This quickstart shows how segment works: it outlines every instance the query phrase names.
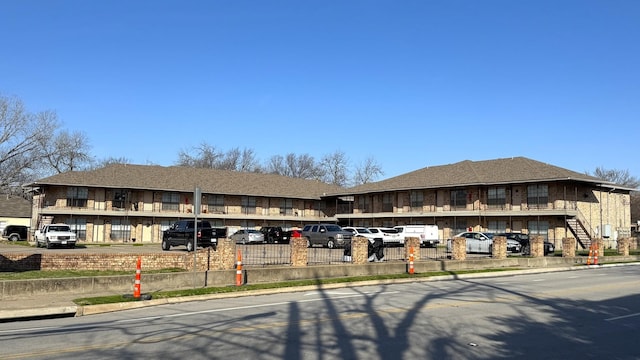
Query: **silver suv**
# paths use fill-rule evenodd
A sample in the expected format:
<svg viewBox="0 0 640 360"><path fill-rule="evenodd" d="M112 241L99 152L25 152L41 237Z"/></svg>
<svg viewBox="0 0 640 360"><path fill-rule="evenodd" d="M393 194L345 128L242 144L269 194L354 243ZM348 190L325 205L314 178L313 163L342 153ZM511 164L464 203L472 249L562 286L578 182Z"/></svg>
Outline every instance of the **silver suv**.
<svg viewBox="0 0 640 360"><path fill-rule="evenodd" d="M307 239L307 246L310 247L316 245L325 246L331 249L337 247L343 247L346 245L351 243L352 233L344 230L340 226L333 224L311 224L304 227L301 235Z"/></svg>

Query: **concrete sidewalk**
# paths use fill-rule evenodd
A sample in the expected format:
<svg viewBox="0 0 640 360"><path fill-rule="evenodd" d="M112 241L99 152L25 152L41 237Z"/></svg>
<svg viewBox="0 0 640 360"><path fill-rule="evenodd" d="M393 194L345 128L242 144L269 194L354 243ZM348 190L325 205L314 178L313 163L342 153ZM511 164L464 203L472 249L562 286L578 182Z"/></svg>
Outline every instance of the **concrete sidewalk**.
<svg viewBox="0 0 640 360"><path fill-rule="evenodd" d="M71 317L103 313L173 303L193 301L203 301L212 299L259 295L288 292L318 290L317 284L311 286L295 287L215 294L135 301L110 304L81 306L75 304L73 300L86 297L108 296L113 294L94 294L90 296L75 294L49 294L45 296L11 300L2 300L0 311L0 322L27 320L31 318L62 317L67 316ZM387 283L434 281L520 275L564 271L574 271L613 266L640 265L640 263L629 263L625 264L619 264L584 266L570 266L542 268L454 275L449 275L388 280L377 280L348 283L327 284L322 285L322 289L330 289L353 286L373 285Z"/></svg>

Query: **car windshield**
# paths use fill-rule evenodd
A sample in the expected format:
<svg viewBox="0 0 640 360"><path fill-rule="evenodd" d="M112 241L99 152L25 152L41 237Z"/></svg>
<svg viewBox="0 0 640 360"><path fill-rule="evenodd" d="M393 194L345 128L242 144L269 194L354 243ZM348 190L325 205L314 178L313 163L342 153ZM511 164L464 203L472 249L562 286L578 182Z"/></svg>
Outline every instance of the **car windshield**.
<svg viewBox="0 0 640 360"><path fill-rule="evenodd" d="M70 228L67 226L50 226L49 229L51 231L70 231Z"/></svg>
<svg viewBox="0 0 640 360"><path fill-rule="evenodd" d="M255 230L248 230L245 232L250 233L259 233L259 231Z"/></svg>
<svg viewBox="0 0 640 360"><path fill-rule="evenodd" d="M356 230L360 233L371 233L373 232L369 231L369 229L363 228L356 228Z"/></svg>
<svg viewBox="0 0 640 360"><path fill-rule="evenodd" d="M326 228L327 231L332 232L336 232L341 231L341 228L339 226L335 225L327 225Z"/></svg>

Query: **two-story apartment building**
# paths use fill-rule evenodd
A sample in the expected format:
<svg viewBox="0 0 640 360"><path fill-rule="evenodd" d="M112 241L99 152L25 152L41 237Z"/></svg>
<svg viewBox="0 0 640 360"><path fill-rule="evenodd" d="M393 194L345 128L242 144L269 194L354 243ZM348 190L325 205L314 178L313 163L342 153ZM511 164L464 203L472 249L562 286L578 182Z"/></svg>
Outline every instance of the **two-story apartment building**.
<svg viewBox="0 0 640 360"><path fill-rule="evenodd" d="M482 161L464 161L448 165L428 167L385 180L348 189L341 194L341 198L352 200L347 207L339 206L336 216L343 225L348 224L360 226L390 226L406 224L438 224L441 239L445 239L467 230L494 232L522 232L539 235L559 245L561 238L571 236L576 237L580 245L588 247L591 238L602 238L606 241L630 235L631 224L630 205L630 189L587 175L522 157Z"/></svg>
<svg viewBox="0 0 640 360"><path fill-rule="evenodd" d="M580 173L522 157L481 161L465 161L448 165L428 167L388 179L347 189L312 180L296 179L277 175L179 167L116 164L95 170L63 173L43 179L28 185L33 194L31 230L52 222L65 222L72 225L82 242L161 242L162 232L178 219L194 216L194 205L199 205L199 218L209 220L213 226L229 227L229 234L240 228L257 228L264 226L300 227L308 223L323 222L336 222L342 225L373 226L391 226L407 224L437 224L440 230L440 238L445 239L468 229L492 232L519 231L542 236L558 245L563 237L574 236L582 246L588 246L592 238L614 239L631 234L630 189ZM193 201L196 187L201 191L200 201Z"/></svg>
<svg viewBox="0 0 640 360"><path fill-rule="evenodd" d="M195 216L194 204L200 203L198 218L208 220L214 227L227 227L230 234L241 228L257 228L268 225L275 225L290 228L322 220L335 214L335 209L327 208L323 194L339 192L342 188L317 181L291 178L277 175L182 167L171 167L117 164L90 171L74 171L48 177L28 185L33 194L32 229L36 229L48 223L63 222L70 224L77 233L80 240L88 242L160 242L163 230L179 219ZM194 194L197 187L201 195L200 201L194 201Z"/></svg>

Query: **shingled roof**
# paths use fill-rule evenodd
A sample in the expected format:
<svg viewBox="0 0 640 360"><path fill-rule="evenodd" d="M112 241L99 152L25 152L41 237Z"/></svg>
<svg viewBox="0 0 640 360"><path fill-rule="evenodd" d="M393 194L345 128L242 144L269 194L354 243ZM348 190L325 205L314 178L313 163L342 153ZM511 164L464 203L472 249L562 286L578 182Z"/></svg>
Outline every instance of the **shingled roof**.
<svg viewBox="0 0 640 360"><path fill-rule="evenodd" d="M27 185L29 187L36 187L44 185L79 186L94 187L140 189L160 191L192 192L197 185L203 193L273 197L279 197L303 199L318 199L325 194L341 192L344 188L314 180L301 179L271 174L242 172L223 170L173 166L167 167L151 165L112 164L96 170L67 172L42 179Z"/></svg>
<svg viewBox="0 0 640 360"><path fill-rule="evenodd" d="M30 218L32 210L32 205L31 201L19 196L3 194L0 194L0 215L4 217L15 218Z"/></svg>
<svg viewBox="0 0 640 360"><path fill-rule="evenodd" d="M422 168L402 175L377 182L369 183L349 189L342 194L357 194L386 191L466 186L508 184L549 181L569 180L603 184L612 184L598 178L522 157L509 158L480 161L471 161L467 160L452 164Z"/></svg>

